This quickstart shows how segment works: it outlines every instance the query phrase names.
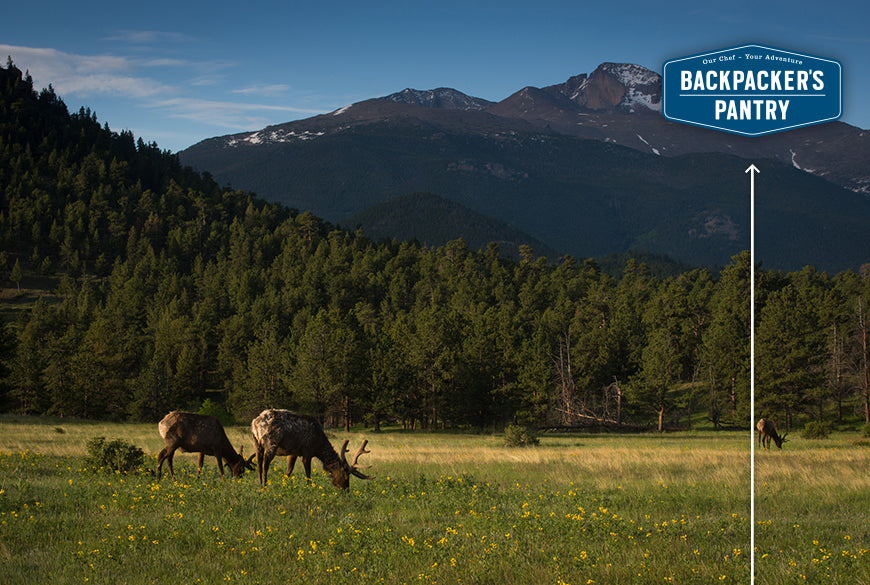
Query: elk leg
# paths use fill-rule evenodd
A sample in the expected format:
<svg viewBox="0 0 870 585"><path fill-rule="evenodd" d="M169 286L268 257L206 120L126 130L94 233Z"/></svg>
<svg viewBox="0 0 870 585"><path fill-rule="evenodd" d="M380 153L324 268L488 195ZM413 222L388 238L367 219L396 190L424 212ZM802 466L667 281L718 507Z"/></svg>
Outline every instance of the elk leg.
<svg viewBox="0 0 870 585"><path fill-rule="evenodd" d="M166 457L166 461L172 478L175 479L174 473L173 462L175 448L171 448L168 452Z"/></svg>
<svg viewBox="0 0 870 585"><path fill-rule="evenodd" d="M306 479L310 481L311 477L311 466L312 458L307 456L303 456L303 464L305 472Z"/></svg>
<svg viewBox="0 0 870 585"><path fill-rule="evenodd" d="M267 483L267 478L269 466L271 462L275 455L275 447L270 447L263 455L263 461L261 483L264 488Z"/></svg>
<svg viewBox="0 0 870 585"><path fill-rule="evenodd" d="M289 477L291 475L294 468L297 457L298 456L292 455L287 457L287 469L286 473Z"/></svg>
<svg viewBox="0 0 870 585"><path fill-rule="evenodd" d="M218 455L216 458L218 466L219 471L222 478L224 477L224 468L222 458Z"/></svg>
<svg viewBox="0 0 870 585"><path fill-rule="evenodd" d="M169 447L165 447L158 453L157 477L158 481L161 477L162 473L162 467L164 460L167 460L169 451Z"/></svg>
<svg viewBox="0 0 870 585"><path fill-rule="evenodd" d="M258 475L258 479L261 485L265 485L263 479L264 457L264 449L261 445L257 444L256 446L257 466Z"/></svg>
<svg viewBox="0 0 870 585"><path fill-rule="evenodd" d="M204 464L204 453L199 452L201 453L198 453L198 477L200 474Z"/></svg>

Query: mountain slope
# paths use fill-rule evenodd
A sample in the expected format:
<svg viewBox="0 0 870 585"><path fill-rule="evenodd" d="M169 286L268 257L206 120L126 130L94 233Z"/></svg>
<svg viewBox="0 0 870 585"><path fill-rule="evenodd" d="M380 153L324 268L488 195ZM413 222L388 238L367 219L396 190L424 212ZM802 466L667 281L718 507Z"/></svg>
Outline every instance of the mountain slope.
<svg viewBox="0 0 870 585"><path fill-rule="evenodd" d="M554 257L557 253L541 242L508 225L477 213L457 203L430 193L412 193L370 207L353 216L348 222L348 226L361 227L367 236L376 240L394 238L398 240L415 240L426 246L440 246L462 237L470 249L479 250L491 243L497 243L501 253L518 258L520 245L528 245L539 255Z"/></svg>
<svg viewBox="0 0 870 585"><path fill-rule="evenodd" d="M811 264L827 271L855 267L870 259L865 236L870 200L859 192L869 173L864 132L838 122L752 140L669 122L660 115L659 76L635 65L604 64L588 76L575 76L564 83L543 88L524 88L501 102L489 105L454 90L403 91L383 99L366 100L329 114L248 133L206 140L179 154L184 163L209 172L220 182L251 190L267 198L342 223L376 205L379 213L396 215L386 203L413 192L430 192L525 233L557 252L584 258L641 249L695 264L727 264L733 254L749 247L748 179L743 172L751 161L762 169L758 228L765 246L758 249L766 266L789 269ZM798 236L809 231L829 233L830 238L807 247ZM809 165L818 177L803 171Z"/></svg>
<svg viewBox="0 0 870 585"><path fill-rule="evenodd" d="M597 139L664 156L706 152L719 152L749 158L772 158L825 178L850 190L870 194L870 133L843 123L835 122L759 137L744 137L672 122L661 116L661 79L658 74L635 65L604 63L588 76L581 75L570 78L567 82L537 90L527 87L485 110L502 117L524 120L540 128L570 135Z"/></svg>

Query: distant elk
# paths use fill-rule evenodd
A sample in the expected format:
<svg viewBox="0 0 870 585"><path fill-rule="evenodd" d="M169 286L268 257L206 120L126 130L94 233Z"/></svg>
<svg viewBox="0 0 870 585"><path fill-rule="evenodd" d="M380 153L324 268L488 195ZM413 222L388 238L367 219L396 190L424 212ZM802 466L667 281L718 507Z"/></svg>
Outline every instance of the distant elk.
<svg viewBox="0 0 870 585"><path fill-rule="evenodd" d="M360 456L371 452L366 450L367 440L363 441L350 464L346 459L348 440L344 441L339 455L335 450L326 436L321 425L314 417L278 409L270 409L263 412L250 423L256 451L259 480L262 486L266 485L269 466L275 456L289 456L287 474L291 473L296 459L302 457L306 478L310 480L312 458L320 459L325 470L332 475L332 484L342 489L348 489L351 475L364 479L374 479L358 470L369 466L356 465Z"/></svg>
<svg viewBox="0 0 870 585"><path fill-rule="evenodd" d="M220 422L215 417L185 412L171 411L158 424L158 430L166 445L158 455L157 478L161 478L163 460L167 462L170 474L174 479L173 459L175 451L179 449L183 452L198 452L198 473L201 473L204 462L204 457L208 455L216 457L220 474L224 476L223 463L225 459L233 477L241 476L245 470L254 470L252 462L254 455L247 459L243 456L241 446L238 453L234 450Z"/></svg>
<svg viewBox="0 0 870 585"><path fill-rule="evenodd" d="M786 437L787 433L781 436L777 433L777 427L774 421L762 418L758 421L757 425L758 444L763 447L769 449L771 440L773 440L778 448L782 450L782 444L787 441Z"/></svg>

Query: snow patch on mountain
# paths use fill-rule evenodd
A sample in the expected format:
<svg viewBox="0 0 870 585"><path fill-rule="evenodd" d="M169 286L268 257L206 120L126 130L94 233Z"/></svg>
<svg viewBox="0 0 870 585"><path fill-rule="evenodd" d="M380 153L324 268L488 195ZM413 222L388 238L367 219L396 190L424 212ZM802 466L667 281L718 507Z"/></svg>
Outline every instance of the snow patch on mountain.
<svg viewBox="0 0 870 585"><path fill-rule="evenodd" d="M623 104L631 109L632 112L635 111L635 107L640 107L655 111L661 111L662 106L660 98L651 95L637 90L636 88L627 88L627 92L625 97L623 100Z"/></svg>
<svg viewBox="0 0 870 585"><path fill-rule="evenodd" d="M638 107L661 112L661 77L655 72L638 65L621 63L607 63L601 65L601 69L617 79L625 87L626 92L620 105L628 108L632 112Z"/></svg>
<svg viewBox="0 0 870 585"><path fill-rule="evenodd" d="M636 135L643 143L647 145L654 154L661 156L661 154L659 150L651 146L648 141L644 139L641 135L637 134Z"/></svg>
<svg viewBox="0 0 870 585"><path fill-rule="evenodd" d="M226 147L235 147L247 145L259 145L277 143L286 143L310 140L323 136L326 132L311 132L306 130L301 132L273 128L261 130L241 137L236 136L227 140Z"/></svg>
<svg viewBox="0 0 870 585"><path fill-rule="evenodd" d="M660 76L655 72L638 65L630 64L624 64L608 63L601 65L602 69L606 71L615 77L626 87L637 87L658 85L660 82Z"/></svg>

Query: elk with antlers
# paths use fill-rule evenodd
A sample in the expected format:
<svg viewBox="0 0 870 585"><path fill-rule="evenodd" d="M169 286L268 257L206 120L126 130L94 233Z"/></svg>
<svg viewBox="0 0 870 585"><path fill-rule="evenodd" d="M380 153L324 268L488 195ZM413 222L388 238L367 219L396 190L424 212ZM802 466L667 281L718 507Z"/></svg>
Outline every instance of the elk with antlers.
<svg viewBox="0 0 870 585"><path fill-rule="evenodd" d="M313 417L279 409L269 409L264 411L252 421L251 428L257 456L259 480L262 486L266 485L269 465L275 456L289 455L288 474L292 471L296 458L301 457L305 468L306 478L310 479L312 458L320 459L326 471L331 474L333 485L346 490L349 486L350 475L354 475L362 479L373 479L358 470L363 467L356 464L360 456L371 451L366 450L367 440L363 441L350 464L346 459L348 440L344 441L339 455L332 446L318 421Z"/></svg>
<svg viewBox="0 0 870 585"><path fill-rule="evenodd" d="M777 427L774 421L762 418L757 423L757 434L759 446L769 449L771 440L773 440L778 448L782 450L782 444L787 441L786 437L787 433L781 436L777 433Z"/></svg>
<svg viewBox="0 0 870 585"><path fill-rule="evenodd" d="M252 458L244 459L241 446L238 453L233 448L221 424L215 417L185 412L171 411L158 424L158 430L166 445L158 455L157 478L161 478L163 460L167 462L170 474L174 479L173 459L175 451L179 449L183 452L198 452L198 474L202 469L205 455L216 456L221 477L224 475L223 463L225 459L233 477L241 476L246 469L253 470Z"/></svg>

